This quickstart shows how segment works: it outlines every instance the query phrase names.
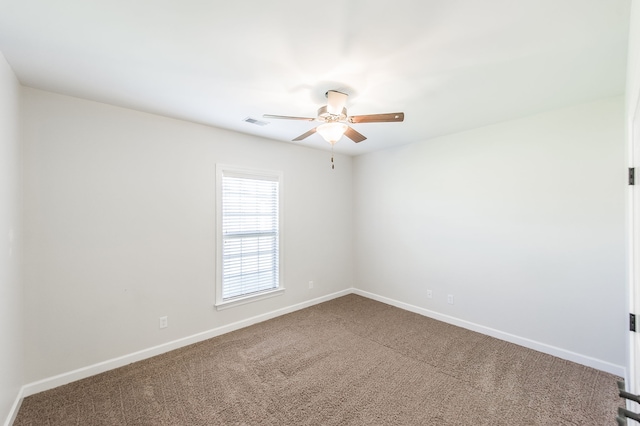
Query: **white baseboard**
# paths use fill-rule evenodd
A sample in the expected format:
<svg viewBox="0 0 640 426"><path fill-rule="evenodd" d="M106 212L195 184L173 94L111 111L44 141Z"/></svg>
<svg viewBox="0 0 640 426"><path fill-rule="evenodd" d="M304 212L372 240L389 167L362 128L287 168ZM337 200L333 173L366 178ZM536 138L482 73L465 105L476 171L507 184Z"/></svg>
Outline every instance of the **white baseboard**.
<svg viewBox="0 0 640 426"><path fill-rule="evenodd" d="M375 300L412 312L447 323L477 332L547 354L606 372L622 377L626 377L626 369L625 367L563 349L550 345L508 333L436 312L358 289L353 289L353 293L365 297Z"/></svg>
<svg viewBox="0 0 640 426"><path fill-rule="evenodd" d="M24 385L19 391L6 419L4 426L11 426L15 420L22 402L24 398Z"/></svg>
<svg viewBox="0 0 640 426"><path fill-rule="evenodd" d="M388 304L409 311L500 339L509 342L613 374L622 377L627 376L625 367L525 338L436 312L365 291L353 288L349 288L335 293L276 310L240 321L136 352L27 384L23 386L15 402L5 426L11 426L23 398L44 391L117 368L230 332L289 313L302 309L352 293Z"/></svg>
<svg viewBox="0 0 640 426"><path fill-rule="evenodd" d="M299 310L352 293L353 289L349 288L345 290L279 309L243 320L199 333L126 355L108 360L28 384L22 387L20 399L47 390L117 368L158 355L192 344L202 341L261 322Z"/></svg>

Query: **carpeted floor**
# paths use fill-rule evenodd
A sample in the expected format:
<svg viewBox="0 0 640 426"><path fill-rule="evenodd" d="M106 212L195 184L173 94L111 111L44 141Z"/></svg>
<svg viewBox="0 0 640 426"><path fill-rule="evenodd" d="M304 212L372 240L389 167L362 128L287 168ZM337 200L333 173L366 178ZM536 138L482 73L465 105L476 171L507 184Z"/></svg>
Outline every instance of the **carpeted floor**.
<svg viewBox="0 0 640 426"><path fill-rule="evenodd" d="M23 401L14 426L85 425L501 425L613 425L621 400L617 395L616 377L605 373L354 295L349 295L328 302L140 362L29 397Z"/></svg>

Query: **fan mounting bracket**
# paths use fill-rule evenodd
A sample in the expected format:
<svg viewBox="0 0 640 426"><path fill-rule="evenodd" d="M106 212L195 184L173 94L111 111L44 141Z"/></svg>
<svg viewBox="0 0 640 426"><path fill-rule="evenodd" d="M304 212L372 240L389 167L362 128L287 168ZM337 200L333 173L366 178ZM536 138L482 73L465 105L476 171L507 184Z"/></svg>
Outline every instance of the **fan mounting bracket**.
<svg viewBox="0 0 640 426"><path fill-rule="evenodd" d="M340 93L340 94L348 96L348 94L344 92L339 90L331 89L332 90L328 90L325 92L325 98L327 98L328 99L330 91L333 92Z"/></svg>

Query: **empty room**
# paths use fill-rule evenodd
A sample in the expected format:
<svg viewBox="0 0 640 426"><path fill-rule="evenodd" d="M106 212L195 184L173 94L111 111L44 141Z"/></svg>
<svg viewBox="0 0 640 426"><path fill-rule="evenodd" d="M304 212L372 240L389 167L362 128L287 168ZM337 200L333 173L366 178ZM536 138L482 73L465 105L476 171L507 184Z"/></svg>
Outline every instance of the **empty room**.
<svg viewBox="0 0 640 426"><path fill-rule="evenodd" d="M640 158L640 6L637 0L398 0L275 1L271 2L0 0L0 342L0 424L8 425L640 425L640 344L634 315L640 311L640 201L633 168Z"/></svg>

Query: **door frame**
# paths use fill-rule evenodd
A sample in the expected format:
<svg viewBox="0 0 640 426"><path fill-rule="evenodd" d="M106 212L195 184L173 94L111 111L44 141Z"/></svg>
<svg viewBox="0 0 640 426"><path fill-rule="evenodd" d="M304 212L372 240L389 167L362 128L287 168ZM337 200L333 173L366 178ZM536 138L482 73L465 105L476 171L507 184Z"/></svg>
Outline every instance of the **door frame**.
<svg viewBox="0 0 640 426"><path fill-rule="evenodd" d="M628 304L629 312L636 314L640 320L640 195L639 191L640 179L637 179L634 185L628 185L627 205L628 218L627 222L628 250L627 260L628 266ZM636 324L637 332L629 332L628 349L628 366L625 379L628 391L635 394L640 394L640 332L639 324ZM628 118L628 166L634 168L640 164L640 96L633 98L637 101L635 106L629 105ZM628 402L628 408L636 412L640 409L640 405Z"/></svg>

